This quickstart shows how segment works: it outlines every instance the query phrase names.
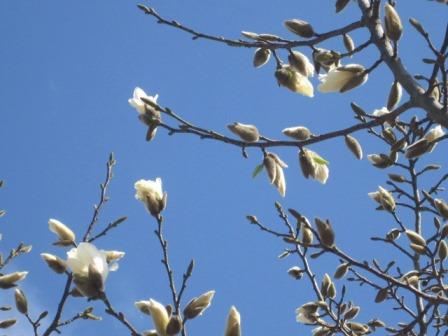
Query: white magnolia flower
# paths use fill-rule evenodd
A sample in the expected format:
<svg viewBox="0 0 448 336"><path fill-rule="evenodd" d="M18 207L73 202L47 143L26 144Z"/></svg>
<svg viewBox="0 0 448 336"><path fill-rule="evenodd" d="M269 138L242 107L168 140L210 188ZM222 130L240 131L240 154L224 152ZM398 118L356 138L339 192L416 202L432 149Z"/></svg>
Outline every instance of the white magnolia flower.
<svg viewBox="0 0 448 336"><path fill-rule="evenodd" d="M144 90L139 87L135 87L133 94L133 98L128 99L129 104L136 109L139 113L140 114L145 114L147 104L140 98L145 98L155 104L157 103L158 95L152 96L148 96L145 92Z"/></svg>
<svg viewBox="0 0 448 336"><path fill-rule="evenodd" d="M152 215L156 216L165 208L166 204L167 194L163 192L162 187L162 180L157 177L155 181L142 179L136 182L134 186L136 190L135 198L144 203L147 209Z"/></svg>
<svg viewBox="0 0 448 336"><path fill-rule="evenodd" d="M240 336L241 334L241 319L240 314L237 309L233 306L232 306L229 312L227 322L225 333L224 335L227 336Z"/></svg>
<svg viewBox="0 0 448 336"><path fill-rule="evenodd" d="M78 289L84 296L91 297L95 297L104 289L104 285L108 275L109 271L113 271L115 269L109 267L106 257L106 252L101 250L100 252L92 243L82 242L76 247L67 252L67 265L72 271L74 277L74 281Z"/></svg>
<svg viewBox="0 0 448 336"><path fill-rule="evenodd" d="M314 324L316 321L318 317L317 311L318 309L318 305L314 302L308 302L300 307L300 308L296 309L296 318L297 322L307 324Z"/></svg>
<svg viewBox="0 0 448 336"><path fill-rule="evenodd" d="M303 148L299 155L299 159L301 163L302 171L307 179L308 178L311 177L316 180L323 184L325 184L329 177L328 161L323 158L315 152L311 150Z"/></svg>
<svg viewBox="0 0 448 336"><path fill-rule="evenodd" d="M266 170L270 183L276 186L279 193L283 198L286 193L286 182L283 169L288 167L286 163L281 160L279 156L273 153L267 153L263 161L263 165Z"/></svg>
<svg viewBox="0 0 448 336"><path fill-rule="evenodd" d="M74 242L75 242L76 238L75 233L69 228L65 225L59 221L55 219L49 219L48 223L49 225L49 230L57 235L60 241L63 243L68 245Z"/></svg>
<svg viewBox="0 0 448 336"><path fill-rule="evenodd" d="M349 64L347 65L338 67L330 69L328 73L326 74L319 75L319 79L321 83L318 87L319 91L324 93L333 92L344 92L357 86L364 84L368 78L368 74L363 74L365 68L361 65L355 64Z"/></svg>
<svg viewBox="0 0 448 336"><path fill-rule="evenodd" d="M167 336L167 334L166 329L170 319L165 307L160 303L152 299L150 299L148 308L154 324L156 329L159 336Z"/></svg>
<svg viewBox="0 0 448 336"><path fill-rule="evenodd" d="M428 131L424 137L427 141L433 141L441 137L446 134L445 133L444 130L443 130L441 125L439 125L435 127Z"/></svg>

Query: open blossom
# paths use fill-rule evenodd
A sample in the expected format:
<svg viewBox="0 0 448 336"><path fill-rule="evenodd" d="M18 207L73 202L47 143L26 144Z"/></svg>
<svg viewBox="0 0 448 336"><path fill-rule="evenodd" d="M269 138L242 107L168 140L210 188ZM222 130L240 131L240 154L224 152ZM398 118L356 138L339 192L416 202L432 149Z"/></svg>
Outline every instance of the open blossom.
<svg viewBox="0 0 448 336"><path fill-rule="evenodd" d="M227 336L240 336L241 334L241 319L240 314L237 309L233 306L232 306L229 312L227 322L226 329L224 335Z"/></svg>
<svg viewBox="0 0 448 336"><path fill-rule="evenodd" d="M321 83L318 87L319 91L324 93L333 92L344 92L363 84L367 81L368 75L364 72L365 68L361 65L355 64L349 64L344 66L340 66L330 69L327 74L319 75L319 79Z"/></svg>
<svg viewBox="0 0 448 336"><path fill-rule="evenodd" d="M157 216L166 206L167 195L166 191L165 194L162 189L162 180L157 177L155 181L142 179L136 182L134 186L136 190L135 198L143 202L147 209L153 216Z"/></svg>
<svg viewBox="0 0 448 336"><path fill-rule="evenodd" d="M145 114L147 105L142 99L143 98L147 99L147 100L152 102L155 104L157 103L158 95L152 96L148 96L145 92L144 90L139 87L136 87L133 93L133 97L128 100L129 104L136 109L139 113L140 114Z"/></svg>
<svg viewBox="0 0 448 336"><path fill-rule="evenodd" d="M301 74L295 70L292 66L288 65L284 65L275 71L275 75L280 86L283 86L294 92L301 94L305 96L312 97L314 96L314 90L313 86L307 77Z"/></svg>
<svg viewBox="0 0 448 336"><path fill-rule="evenodd" d="M114 268L110 268L107 262L106 256L106 252L100 251L92 244L86 242L82 242L76 247L67 252L67 265L72 271L75 283L78 289L84 296L91 297L97 297L104 289L104 285L109 272L115 269Z"/></svg>

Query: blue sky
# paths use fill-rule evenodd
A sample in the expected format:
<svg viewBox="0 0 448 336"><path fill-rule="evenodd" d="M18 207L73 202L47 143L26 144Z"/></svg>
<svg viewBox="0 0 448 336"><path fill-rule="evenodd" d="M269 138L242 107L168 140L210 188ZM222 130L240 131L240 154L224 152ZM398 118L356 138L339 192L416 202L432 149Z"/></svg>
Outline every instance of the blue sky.
<svg viewBox="0 0 448 336"><path fill-rule="evenodd" d="M280 130L288 126L305 125L317 134L355 124L349 103L354 100L368 111L385 106L392 77L381 65L365 85L344 95L319 93L312 99L278 88L273 74L275 67L273 62L260 69L251 68L253 50L233 48L201 40L196 41L179 31L159 25L139 11L133 1L58 2L49 1L0 1L0 129L1 177L7 184L0 192L0 205L9 212L2 220L0 250L5 252L21 240L34 246L32 254L16 260L12 269L31 271L22 287L33 303L30 314L37 316L43 308L53 313L65 279L52 273L40 259L39 253L50 252L65 258L65 250L51 246L54 237L47 229L48 218L58 218L81 235L90 221L93 205L99 198L99 183L103 181L108 154L113 150L118 162L110 190L111 200L101 215L99 228L119 216L128 215L128 221L96 244L100 248L127 251L118 272L110 275L106 287L115 306L126 313L139 330L152 328L150 320L133 309L134 301L151 297L166 304L170 298L165 274L159 261L161 254L154 233L155 223L135 199L133 185L136 180L161 177L169 196L165 217L171 256L178 282L191 257L197 265L185 296L187 300L213 288L217 291L214 304L204 315L190 324L190 335L222 334L228 309L235 304L242 314L243 332L248 335L298 334L310 328L295 323L294 308L314 298L308 283L293 281L285 272L298 260L277 260L285 245L248 225L244 215L252 214L275 227L280 225L273 204L276 200L301 211L310 218L317 216L331 219L337 231L338 244L361 259L374 257L388 261L391 251L368 240L369 235L386 233L392 226L389 216L377 212L366 194L385 182L385 172L373 168L367 160L356 161L346 149L341 138L311 147L330 161L330 178L326 186L303 178L299 170L296 150L284 149L276 151L290 166L286 171L287 196L282 200L263 174L253 180L250 173L262 158L260 151L249 150L249 160L242 157L239 149L189 136L169 136L160 129L153 143L144 142L145 130L127 101L136 85L151 94L159 93L159 102L198 125L228 133L224 126L235 121L255 124L265 136L281 138ZM293 38L281 25L285 19L300 18L311 22L319 33L356 20L360 13L354 3L338 16L333 14L333 1L282 1L281 6L271 1L195 1L155 0L150 3L162 14L205 32L237 38L242 30L271 33ZM446 22L446 6L423 0L398 1L398 9L406 26L399 52L412 73L428 73L430 67L421 63L421 58L430 56L422 40L406 21L410 16L419 18L438 44L442 37L441 23ZM92 304L104 322L81 321L63 330L66 335L82 333L125 334L122 326L104 314L100 303L71 298L64 316L68 317ZM359 319L366 321L382 311L372 303L375 293L352 286L350 290L356 303L364 305ZM318 274L333 273L338 261L324 256L312 264ZM360 132L357 136L366 153L378 152L386 148ZM379 52L372 48L352 59L367 66L376 60ZM11 335L25 335L27 326L22 320ZM447 163L440 150L431 154L430 160ZM341 39L322 44L326 48L343 48ZM367 36L364 31L351 35L356 43L364 42ZM7 292L0 302L10 301L13 292ZM394 321L392 314L384 320Z"/></svg>

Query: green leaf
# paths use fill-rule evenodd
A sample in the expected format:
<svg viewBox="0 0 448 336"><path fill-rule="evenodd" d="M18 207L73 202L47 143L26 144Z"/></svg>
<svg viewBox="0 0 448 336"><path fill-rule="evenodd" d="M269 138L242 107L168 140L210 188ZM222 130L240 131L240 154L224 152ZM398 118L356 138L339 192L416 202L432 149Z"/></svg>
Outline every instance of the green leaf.
<svg viewBox="0 0 448 336"><path fill-rule="evenodd" d="M264 166L263 164L260 164L256 166L252 174L252 178L254 178L263 170Z"/></svg>

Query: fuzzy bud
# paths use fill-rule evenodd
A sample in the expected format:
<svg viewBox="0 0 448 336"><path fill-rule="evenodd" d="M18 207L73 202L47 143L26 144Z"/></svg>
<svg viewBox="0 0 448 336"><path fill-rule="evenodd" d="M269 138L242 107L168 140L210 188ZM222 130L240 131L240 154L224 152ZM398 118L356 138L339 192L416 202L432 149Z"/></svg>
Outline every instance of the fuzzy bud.
<svg viewBox="0 0 448 336"><path fill-rule="evenodd" d="M437 209L439 213L444 219L448 219L448 204L441 199L435 199L434 202L434 204Z"/></svg>
<svg viewBox="0 0 448 336"><path fill-rule="evenodd" d="M318 218L315 218L315 222L317 230L319 234L319 237L322 244L327 247L330 248L334 247L335 235L330 223L328 220L324 221Z"/></svg>
<svg viewBox="0 0 448 336"><path fill-rule="evenodd" d="M227 125L227 128L233 133L238 136L243 140L247 142L257 142L259 139L260 135L258 129L253 125L244 124L236 122L232 124Z"/></svg>
<svg viewBox="0 0 448 336"><path fill-rule="evenodd" d="M295 127L292 127L283 129L282 132L285 135L294 139L301 141L309 139L311 135L311 133L309 129L303 126L299 126Z"/></svg>
<svg viewBox="0 0 448 336"><path fill-rule="evenodd" d="M347 34L343 34L343 42L346 49L349 53L352 53L355 48L355 45L353 39Z"/></svg>
<svg viewBox="0 0 448 336"><path fill-rule="evenodd" d="M54 255L46 253L42 253L41 256L43 259L52 270L56 273L60 274L64 273L66 269L66 265L65 261L58 257Z"/></svg>
<svg viewBox="0 0 448 336"><path fill-rule="evenodd" d="M388 3L386 3L385 6L385 15L384 19L386 35L389 39L395 42L397 42L400 38L402 34L403 26L400 18L394 7Z"/></svg>
<svg viewBox="0 0 448 336"><path fill-rule="evenodd" d="M285 27L290 31L300 36L305 38L309 38L315 35L315 33L312 26L307 22L303 20L293 19L292 20L288 20L284 22Z"/></svg>
<svg viewBox="0 0 448 336"><path fill-rule="evenodd" d="M0 288L5 289L11 288L16 286L16 282L18 282L22 280L27 276L28 272L24 271L22 272L15 272L7 274L1 275L0 278Z"/></svg>
<svg viewBox="0 0 448 336"><path fill-rule="evenodd" d="M15 303L18 311L23 314L27 314L28 312L28 305L26 297L23 291L19 289L15 289Z"/></svg>
<svg viewBox="0 0 448 336"><path fill-rule="evenodd" d="M390 112L391 111L395 108L400 101L402 96L402 88L401 84L397 81L393 81L395 82L392 84L388 98L387 104L387 108Z"/></svg>
<svg viewBox="0 0 448 336"><path fill-rule="evenodd" d="M253 66L257 68L258 68L264 65L269 61L271 53L270 49L264 48L258 48L255 52L253 60Z"/></svg>
<svg viewBox="0 0 448 336"><path fill-rule="evenodd" d="M354 154L357 159L361 160L363 156L363 153L362 148L358 141L352 136L350 135L346 135L345 138L345 142L350 151Z"/></svg>
<svg viewBox="0 0 448 336"><path fill-rule="evenodd" d="M185 319L193 319L198 316L202 315L205 310L210 306L215 293L214 289L205 293L196 298L192 299L187 305L184 310L183 313Z"/></svg>

